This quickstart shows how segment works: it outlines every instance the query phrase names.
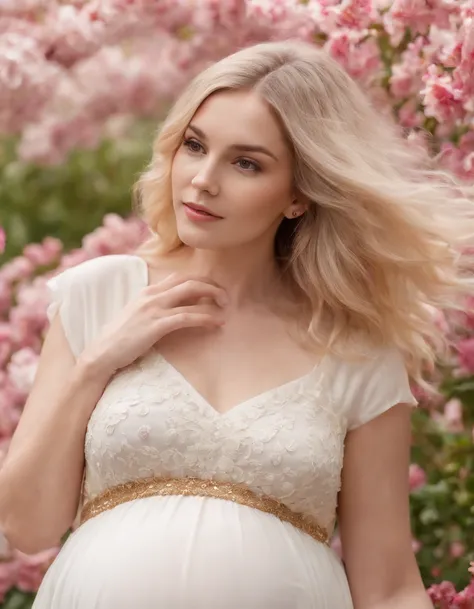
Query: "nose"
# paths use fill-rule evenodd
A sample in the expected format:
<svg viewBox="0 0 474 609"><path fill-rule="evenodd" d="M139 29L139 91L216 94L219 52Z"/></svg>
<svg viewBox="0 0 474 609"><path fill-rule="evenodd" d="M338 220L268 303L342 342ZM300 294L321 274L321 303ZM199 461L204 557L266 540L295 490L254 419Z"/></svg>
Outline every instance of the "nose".
<svg viewBox="0 0 474 609"><path fill-rule="evenodd" d="M216 196L219 192L219 187L217 178L211 168L208 164L202 166L200 170L191 181L192 186L201 191L204 191L208 193L213 196Z"/></svg>

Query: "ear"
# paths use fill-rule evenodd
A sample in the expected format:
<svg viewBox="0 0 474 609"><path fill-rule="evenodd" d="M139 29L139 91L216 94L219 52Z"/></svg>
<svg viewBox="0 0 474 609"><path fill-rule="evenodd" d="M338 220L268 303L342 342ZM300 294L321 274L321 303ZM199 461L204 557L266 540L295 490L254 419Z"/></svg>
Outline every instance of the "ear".
<svg viewBox="0 0 474 609"><path fill-rule="evenodd" d="M308 205L304 200L302 196L298 198L294 198L292 204L286 209L284 214L286 218L291 219L295 219L302 216L306 212Z"/></svg>

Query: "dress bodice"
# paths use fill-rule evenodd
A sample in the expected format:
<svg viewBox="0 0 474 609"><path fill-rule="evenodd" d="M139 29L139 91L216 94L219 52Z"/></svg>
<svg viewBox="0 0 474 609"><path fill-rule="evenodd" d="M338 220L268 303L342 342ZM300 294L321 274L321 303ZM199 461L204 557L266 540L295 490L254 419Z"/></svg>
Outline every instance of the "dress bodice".
<svg viewBox="0 0 474 609"><path fill-rule="evenodd" d="M153 476L177 478L193 477L237 483L278 499L296 511L314 516L319 524L329 531L333 525L342 464L345 420L334 413L324 387L324 371L316 369L308 375L238 404L222 415L208 404L159 353L152 353L116 376L108 386L91 417L87 433L85 451L87 463L85 489L88 498L107 488L132 479Z"/></svg>
<svg viewBox="0 0 474 609"><path fill-rule="evenodd" d="M195 477L244 484L255 492L271 496L294 510L311 516L330 533L334 525L338 493L340 486L346 433L400 402L415 404L400 354L392 348L375 353L364 363L347 363L329 356L308 374L242 402L223 414L216 411L158 351L153 350L114 376L106 388L89 421L85 444L85 496L90 500L105 489L130 480L152 476L167 477ZM64 272L48 284L55 296L48 312L51 318L59 307L71 349L76 356L110 318L147 284L146 264L135 256L104 256Z"/></svg>

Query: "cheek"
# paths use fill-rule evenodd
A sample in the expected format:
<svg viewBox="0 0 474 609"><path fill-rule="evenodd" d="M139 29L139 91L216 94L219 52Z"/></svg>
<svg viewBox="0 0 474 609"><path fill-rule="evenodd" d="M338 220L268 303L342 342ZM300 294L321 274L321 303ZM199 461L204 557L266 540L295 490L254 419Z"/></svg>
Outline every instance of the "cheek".
<svg viewBox="0 0 474 609"><path fill-rule="evenodd" d="M186 179L186 170L185 172L186 165L182 156L181 152L177 152L173 160L171 168L171 182L173 188L178 188L182 187L184 182Z"/></svg>
<svg viewBox="0 0 474 609"><path fill-rule="evenodd" d="M287 184L276 176L272 174L271 176L265 177L257 177L253 180L249 179L245 185L240 188L237 194L238 199L242 202L247 212L259 217L278 216L281 212L291 202L290 191Z"/></svg>

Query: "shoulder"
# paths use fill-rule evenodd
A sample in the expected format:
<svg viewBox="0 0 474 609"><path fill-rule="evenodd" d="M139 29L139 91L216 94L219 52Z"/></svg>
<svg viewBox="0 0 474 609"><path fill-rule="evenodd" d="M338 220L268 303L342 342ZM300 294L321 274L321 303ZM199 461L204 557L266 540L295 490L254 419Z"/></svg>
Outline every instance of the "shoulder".
<svg viewBox="0 0 474 609"><path fill-rule="evenodd" d="M64 330L73 352L76 356L82 351L86 344L96 336L102 326L117 313L147 285L147 264L140 258L133 255L123 254L119 255L108 255L88 260L66 269L45 282L51 294L47 311L47 316L50 321L59 312Z"/></svg>
<svg viewBox="0 0 474 609"><path fill-rule="evenodd" d="M393 344L373 344L366 338L357 334L354 334L337 344L337 354L332 356L333 368L335 374L340 377L345 377L346 381L354 383L375 371L381 371L394 367L404 367L404 360L402 352Z"/></svg>
<svg viewBox="0 0 474 609"><path fill-rule="evenodd" d="M94 286L106 288L111 284L126 280L147 283L147 278L146 263L140 258L134 255L120 254L114 255L107 255L87 260L64 270L49 280L46 284L52 289L61 285L72 288Z"/></svg>
<svg viewBox="0 0 474 609"><path fill-rule="evenodd" d="M374 347L368 346L364 346L355 355L343 360L339 359L339 369L340 373L346 376L348 381L357 382L376 372L380 373L387 372L394 368L404 368L405 365L403 356L400 350L394 346L380 346Z"/></svg>
<svg viewBox="0 0 474 609"><path fill-rule="evenodd" d="M399 403L404 403L416 406L417 402L412 393L403 355L397 346L365 347L360 350L360 357L343 359L338 358L333 367L333 377L332 377L334 396L340 410L348 422L348 429L352 429L369 421Z"/></svg>

